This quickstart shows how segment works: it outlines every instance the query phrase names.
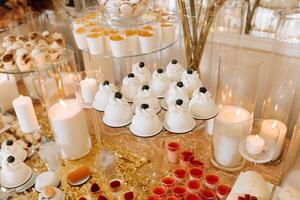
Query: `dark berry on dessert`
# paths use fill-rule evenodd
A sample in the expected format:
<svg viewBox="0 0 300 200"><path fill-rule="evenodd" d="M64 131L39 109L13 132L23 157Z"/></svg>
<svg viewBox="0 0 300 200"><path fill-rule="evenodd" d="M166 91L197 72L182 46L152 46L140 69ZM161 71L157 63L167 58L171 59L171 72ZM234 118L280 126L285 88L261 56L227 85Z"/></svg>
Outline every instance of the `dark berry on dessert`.
<svg viewBox="0 0 300 200"><path fill-rule="evenodd" d="M170 62L175 65L176 63L177 65L177 61L178 60L174 59Z"/></svg>
<svg viewBox="0 0 300 200"><path fill-rule="evenodd" d="M201 93L206 93L207 91L208 90L204 87L200 87L199 90Z"/></svg>
<svg viewBox="0 0 300 200"><path fill-rule="evenodd" d="M160 69L157 69L158 74L159 73L163 73L163 69L162 68L158 68Z"/></svg>
<svg viewBox="0 0 300 200"><path fill-rule="evenodd" d="M127 192L124 194L124 199L127 200L132 200L134 197L134 193L131 191Z"/></svg>
<svg viewBox="0 0 300 200"><path fill-rule="evenodd" d="M91 186L91 192L96 192L100 191L100 188L98 184L97 183L93 183Z"/></svg>
<svg viewBox="0 0 300 200"><path fill-rule="evenodd" d="M140 62L139 65L140 68L142 68L146 65L145 64L144 62Z"/></svg>
<svg viewBox="0 0 300 200"><path fill-rule="evenodd" d="M148 109L149 107L149 105L147 104L141 104L141 108L144 109Z"/></svg>
<svg viewBox="0 0 300 200"><path fill-rule="evenodd" d="M115 180L111 182L110 185L111 188L116 188L120 187L121 183L120 181L116 180Z"/></svg>
<svg viewBox="0 0 300 200"><path fill-rule="evenodd" d="M128 76L128 78L134 78L136 76L132 73L129 73Z"/></svg>
<svg viewBox="0 0 300 200"><path fill-rule="evenodd" d="M15 157L11 156L8 156L7 159L8 164L9 163L13 163L15 161Z"/></svg>
<svg viewBox="0 0 300 200"><path fill-rule="evenodd" d="M98 197L98 200L108 200L105 196L101 195Z"/></svg>
<svg viewBox="0 0 300 200"><path fill-rule="evenodd" d="M148 85L143 85L142 88L142 90L149 90L150 89Z"/></svg>
<svg viewBox="0 0 300 200"><path fill-rule="evenodd" d="M121 99L123 95L121 94L123 93L117 92L115 94L115 98L120 99Z"/></svg>
<svg viewBox="0 0 300 200"><path fill-rule="evenodd" d="M6 143L7 146L9 146L13 145L13 141L11 140L7 140Z"/></svg>
<svg viewBox="0 0 300 200"><path fill-rule="evenodd" d="M177 99L176 102L177 105L182 105L183 104L183 100L179 99Z"/></svg>
<svg viewBox="0 0 300 200"><path fill-rule="evenodd" d="M103 83L103 85L109 85L111 83L107 80L106 79Z"/></svg>
<svg viewBox="0 0 300 200"><path fill-rule="evenodd" d="M188 69L187 72L187 74L192 74L193 72L193 70L192 69Z"/></svg>
<svg viewBox="0 0 300 200"><path fill-rule="evenodd" d="M181 88L185 85L182 83L184 82L180 81L179 82L178 81L176 85Z"/></svg>

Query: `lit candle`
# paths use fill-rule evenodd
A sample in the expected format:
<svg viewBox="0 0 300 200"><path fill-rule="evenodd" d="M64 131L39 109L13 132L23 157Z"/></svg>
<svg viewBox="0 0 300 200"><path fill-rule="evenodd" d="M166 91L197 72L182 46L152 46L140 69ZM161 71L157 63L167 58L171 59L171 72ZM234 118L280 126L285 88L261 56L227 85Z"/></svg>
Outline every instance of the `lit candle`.
<svg viewBox="0 0 300 200"><path fill-rule="evenodd" d="M61 149L61 153L64 159L77 159L82 157L86 155L90 151L91 145L90 139L84 113L82 109L77 102L76 99L69 99L67 100L61 101L57 103L50 107L48 111L48 116L55 134L55 139L57 143Z"/></svg>
<svg viewBox="0 0 300 200"><path fill-rule="evenodd" d="M19 94L15 78L12 75L0 74L0 107L2 112L4 112L12 108L13 108L12 101L19 96Z"/></svg>
<svg viewBox="0 0 300 200"><path fill-rule="evenodd" d="M82 97L84 102L89 104L93 103L95 95L98 89L97 84L97 83L96 79L87 77L87 78L83 79L85 80L80 81L81 91Z"/></svg>
<svg viewBox="0 0 300 200"><path fill-rule="evenodd" d="M251 123L252 115L247 110L241 107L235 106L223 106L220 110L218 115L214 121L213 140L214 158L218 164L227 167L234 167L238 166L242 159L242 158L239 152L239 145L241 136L247 132L249 132L251 128L252 122Z"/></svg>
<svg viewBox="0 0 300 200"><path fill-rule="evenodd" d="M265 142L263 138L258 135L249 135L246 139L246 148L247 152L253 155L257 155L263 152L265 146Z"/></svg>
<svg viewBox="0 0 300 200"><path fill-rule="evenodd" d="M21 131L25 133L32 133L37 130L39 126L36 115L34 109L32 101L30 97L24 96L21 95L21 96L13 100L13 105L20 127Z"/></svg>
<svg viewBox="0 0 300 200"><path fill-rule="evenodd" d="M271 139L277 139L276 147L275 148L273 160L275 160L280 156L281 152L284 142L287 131L287 126L282 122L278 120L272 119L267 119L263 121L261 127L261 135L266 138Z"/></svg>

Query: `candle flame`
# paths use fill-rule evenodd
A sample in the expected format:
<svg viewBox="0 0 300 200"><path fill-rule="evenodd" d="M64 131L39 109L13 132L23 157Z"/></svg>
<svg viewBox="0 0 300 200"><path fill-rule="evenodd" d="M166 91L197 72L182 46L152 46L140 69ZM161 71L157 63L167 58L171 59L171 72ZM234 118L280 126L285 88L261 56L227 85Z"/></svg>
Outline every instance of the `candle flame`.
<svg viewBox="0 0 300 200"><path fill-rule="evenodd" d="M273 130L277 125L277 122L276 121L272 124L271 128L272 127Z"/></svg>
<svg viewBox="0 0 300 200"><path fill-rule="evenodd" d="M62 108L65 108L67 107L66 103L62 100L61 99L59 100L60 104L64 107Z"/></svg>
<svg viewBox="0 0 300 200"><path fill-rule="evenodd" d="M235 114L236 114L236 118L237 117L239 116L241 111L239 110L237 110Z"/></svg>
<svg viewBox="0 0 300 200"><path fill-rule="evenodd" d="M22 99L23 99L23 95L18 96Z"/></svg>
<svg viewBox="0 0 300 200"><path fill-rule="evenodd" d="M275 111L279 110L278 109L278 105L276 103L275 107Z"/></svg>
<svg viewBox="0 0 300 200"><path fill-rule="evenodd" d="M257 135L255 135L255 138L258 139L260 137Z"/></svg>

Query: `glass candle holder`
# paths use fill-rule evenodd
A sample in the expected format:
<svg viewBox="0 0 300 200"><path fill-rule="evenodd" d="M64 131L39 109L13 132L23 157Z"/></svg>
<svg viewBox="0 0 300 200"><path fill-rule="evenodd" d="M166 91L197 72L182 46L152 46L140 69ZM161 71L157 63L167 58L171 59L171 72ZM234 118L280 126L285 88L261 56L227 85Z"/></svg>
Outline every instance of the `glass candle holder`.
<svg viewBox="0 0 300 200"><path fill-rule="evenodd" d="M219 59L219 77L217 94L216 98L216 102L219 107L219 115L214 119L213 138L213 154L211 158L212 164L218 168L229 171L234 171L243 167L244 161L239 152L239 142L242 135L250 130L251 124L249 121L253 116L257 99L258 83L257 76L258 78L262 62L255 57L251 52L240 50L242 51L229 51L221 54Z"/></svg>

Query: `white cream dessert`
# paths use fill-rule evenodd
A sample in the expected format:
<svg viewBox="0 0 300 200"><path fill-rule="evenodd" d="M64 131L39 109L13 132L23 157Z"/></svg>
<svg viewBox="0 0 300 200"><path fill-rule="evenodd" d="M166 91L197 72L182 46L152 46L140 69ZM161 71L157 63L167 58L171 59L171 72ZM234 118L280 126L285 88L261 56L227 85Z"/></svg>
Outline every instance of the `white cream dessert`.
<svg viewBox="0 0 300 200"><path fill-rule="evenodd" d="M195 126L195 121L192 116L187 106L184 106L183 101L184 100L178 99L175 102L171 103L167 112L165 115L164 122L164 126L168 131L176 133L184 133L192 130Z"/></svg>
<svg viewBox="0 0 300 200"><path fill-rule="evenodd" d="M148 104L140 104L142 105L136 108L136 113L134 116L132 120L132 124L130 125L130 129L133 134L142 137L149 137L157 134L162 130L163 126L161 122L153 109L150 108Z"/></svg>
<svg viewBox="0 0 300 200"><path fill-rule="evenodd" d="M125 97L124 99L122 93L118 92L116 92L109 100L108 104L105 108L103 120L106 125L113 127L119 127L128 125L131 121L132 117L132 111L130 106Z"/></svg>
<svg viewBox="0 0 300 200"><path fill-rule="evenodd" d="M52 186L47 186L43 188L42 195L42 200L63 200L65 199L65 195L64 192L57 188Z"/></svg>
<svg viewBox="0 0 300 200"><path fill-rule="evenodd" d="M189 96L191 97L193 93L197 88L202 87L202 83L199 76L198 72L191 69L187 69L189 70L184 71L181 76L181 81L183 82L187 89Z"/></svg>
<svg viewBox="0 0 300 200"><path fill-rule="evenodd" d="M181 78L182 73L186 70L185 69L180 63L179 64L177 60L174 59L167 65L166 70L166 74L169 79L169 80L173 81L177 81L176 82L180 80Z"/></svg>
<svg viewBox="0 0 300 200"><path fill-rule="evenodd" d="M121 88L121 92L129 102L133 102L133 100L137 94L138 92L138 90L141 84L140 79L133 73L129 73L128 76L123 79Z"/></svg>
<svg viewBox="0 0 300 200"><path fill-rule="evenodd" d="M8 140L4 142L3 142L1 146L0 156L2 161L7 159L8 156L13 156L17 159L21 161L24 161L27 157L27 153L23 148L13 141L12 140Z"/></svg>
<svg viewBox="0 0 300 200"><path fill-rule="evenodd" d="M99 111L104 111L106 105L108 104L109 98L111 98L117 90L117 89L114 84L110 83L107 79L100 84L99 89L96 94L95 97L93 104L93 108Z"/></svg>
<svg viewBox="0 0 300 200"><path fill-rule="evenodd" d="M13 187L17 187L23 184L28 181L31 176L32 172L31 168L29 168L26 164L21 161L17 159L13 156L9 156L6 160L2 162L1 179L1 185L4 187L12 188Z"/></svg>
<svg viewBox="0 0 300 200"><path fill-rule="evenodd" d="M7 35L9 36L5 36L3 39L2 46L3 48L7 48L12 45L13 45L14 41L15 43L16 37L12 35Z"/></svg>
<svg viewBox="0 0 300 200"><path fill-rule="evenodd" d="M2 62L4 69L9 71L18 70L17 66L14 60L14 55L11 53L7 53L3 55L2 58Z"/></svg>
<svg viewBox="0 0 300 200"><path fill-rule="evenodd" d="M134 100L133 105L133 109L134 111L143 104L148 104L150 108L154 110L155 113L157 113L160 111L161 107L159 101L159 100L155 94L152 90L148 85L143 85L139 90L137 95L135 99Z"/></svg>
<svg viewBox="0 0 300 200"><path fill-rule="evenodd" d="M38 176L35 182L35 188L38 192L42 192L44 187L46 186L50 186L57 187L60 183L60 179L58 175L51 171L47 171L38 175Z"/></svg>
<svg viewBox="0 0 300 200"><path fill-rule="evenodd" d="M189 107L192 114L194 118L199 119L207 119L213 117L217 114L217 107L214 101L211 96L211 93L204 87L200 87L200 88L194 91L193 96L189 104Z"/></svg>
<svg viewBox="0 0 300 200"><path fill-rule="evenodd" d="M157 97L161 98L164 97L164 96L167 91L170 84L170 80L167 77L163 70L163 69L160 68L153 72L152 77L149 83L149 85L155 93Z"/></svg>
<svg viewBox="0 0 300 200"><path fill-rule="evenodd" d="M32 69L33 67L33 63L29 55L27 54L25 54L21 57L17 57L16 62L17 65L20 71L28 71Z"/></svg>
<svg viewBox="0 0 300 200"><path fill-rule="evenodd" d="M167 110L169 105L170 105L175 101L178 99L181 99L183 102L184 106L188 106L189 102L189 96L185 87L183 83L184 82L178 81L180 82L174 82L170 84L169 89L165 95L164 99L165 101L165 105L162 107Z"/></svg>
<svg viewBox="0 0 300 200"><path fill-rule="evenodd" d="M140 80L142 85L143 84L148 84L149 80L150 81L152 73L151 73L150 69L146 66L144 62L140 62L135 64L132 66L132 71Z"/></svg>

